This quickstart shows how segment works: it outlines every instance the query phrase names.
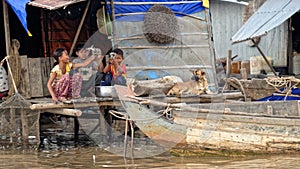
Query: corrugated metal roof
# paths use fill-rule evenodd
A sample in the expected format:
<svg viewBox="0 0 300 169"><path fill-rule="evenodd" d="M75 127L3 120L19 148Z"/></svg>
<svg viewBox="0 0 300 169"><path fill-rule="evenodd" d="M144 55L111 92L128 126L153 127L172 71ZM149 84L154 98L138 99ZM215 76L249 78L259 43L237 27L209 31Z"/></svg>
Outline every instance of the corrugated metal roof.
<svg viewBox="0 0 300 169"><path fill-rule="evenodd" d="M34 0L28 3L28 5L30 5L38 7L45 8L51 10L53 10L66 6L76 3L84 1L87 1L85 0Z"/></svg>
<svg viewBox="0 0 300 169"><path fill-rule="evenodd" d="M283 23L283 22L289 18L300 9L300 0L267 0L248 20L238 31L231 39L233 43L236 43L248 40L253 38L262 36L267 34L267 32L278 26Z"/></svg>

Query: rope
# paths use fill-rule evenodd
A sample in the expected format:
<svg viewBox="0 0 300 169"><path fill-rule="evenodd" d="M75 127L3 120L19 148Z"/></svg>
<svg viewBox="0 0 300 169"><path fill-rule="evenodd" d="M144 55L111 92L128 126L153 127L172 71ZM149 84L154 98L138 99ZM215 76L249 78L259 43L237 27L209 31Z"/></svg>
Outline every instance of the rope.
<svg viewBox="0 0 300 169"><path fill-rule="evenodd" d="M152 118L138 119L131 119L131 118L126 116L126 114L122 113L112 110L109 111L109 113L116 117L120 119L127 120L126 118L128 118L128 120L137 121L152 121L159 118L163 116L173 108L170 108L171 103L170 105L169 103L167 107L164 111L163 109L163 113L160 115L156 116ZM119 116L117 115L123 115L123 117ZM158 113L162 111L161 109L159 112L158 110Z"/></svg>
<svg viewBox="0 0 300 169"><path fill-rule="evenodd" d="M238 83L238 84L240 87L241 92L243 93L244 99L246 102L246 98L247 98L245 90L242 84L239 79L238 79L234 77L231 77L226 79L232 80L233 80ZM228 81L226 80L226 82L222 90L222 94L223 92L228 85Z"/></svg>
<svg viewBox="0 0 300 169"><path fill-rule="evenodd" d="M266 78L266 82L271 86L273 86L276 90L277 91L281 93L285 93L290 91L292 88L293 87L294 87L300 83L300 79L296 79L294 76L291 76L287 77L270 77ZM280 92L280 88L284 88L286 90L281 91Z"/></svg>
<svg viewBox="0 0 300 169"><path fill-rule="evenodd" d="M125 120L125 135L123 143L124 147L123 154L124 152L124 157L126 157L127 149L127 137L128 123L129 121L131 132L131 155L133 158L133 150L134 132L133 121L149 121L160 118L161 117L171 110L170 106L172 105L170 104L168 104L167 108L164 110L162 114L153 118L145 119L131 119L128 115L128 114L122 112L118 112L114 110L109 110L109 113L115 117ZM157 112L161 112L161 109L160 111Z"/></svg>
<svg viewBox="0 0 300 169"><path fill-rule="evenodd" d="M271 86L273 86L276 91L280 93L285 93L284 101L286 100L287 96L289 96L290 95L293 88L297 88L295 87L300 83L300 79L298 79L293 76L288 76L290 77L270 77L266 78L266 82ZM280 90L282 88L285 90Z"/></svg>

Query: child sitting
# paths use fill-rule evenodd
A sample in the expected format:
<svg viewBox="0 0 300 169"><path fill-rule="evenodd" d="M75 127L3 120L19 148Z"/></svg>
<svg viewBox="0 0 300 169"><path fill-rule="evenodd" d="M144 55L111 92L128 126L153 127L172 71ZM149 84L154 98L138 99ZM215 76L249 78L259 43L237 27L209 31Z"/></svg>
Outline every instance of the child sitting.
<svg viewBox="0 0 300 169"><path fill-rule="evenodd" d="M117 84L120 85L126 85L126 74L127 72L126 67L122 62L124 58L122 49L116 48L110 53L110 57L106 61L106 66L103 71L105 73L106 73L106 81L107 81L107 79L110 79L109 76L113 77L111 78L111 82L110 82L105 82L111 85Z"/></svg>
<svg viewBox="0 0 300 169"><path fill-rule="evenodd" d="M94 96L95 94L95 86L100 86L101 82L102 79L104 75L103 72L103 65L102 61L103 57L101 53L101 49L93 48L93 50L97 50L97 52L91 52L86 47L85 49L84 44L78 44L75 49L76 53L78 57L71 62L76 63L83 63L90 55L95 55L96 58L99 58L99 60L92 61L91 63L84 67L82 67L74 69L75 73L80 73L83 78L81 93L81 96L89 96L87 95Z"/></svg>
<svg viewBox="0 0 300 169"><path fill-rule="evenodd" d="M80 97L80 93L82 82L82 78L80 74L76 73L71 76L69 74L71 69L74 68L87 66L90 63L95 59L95 56L92 56L81 63L73 63L69 62L69 58L68 53L65 48L58 48L54 51L53 56L56 62L55 62L50 74L49 81L48 79L47 87L52 98L53 102L62 101L64 101L71 98L78 98Z"/></svg>

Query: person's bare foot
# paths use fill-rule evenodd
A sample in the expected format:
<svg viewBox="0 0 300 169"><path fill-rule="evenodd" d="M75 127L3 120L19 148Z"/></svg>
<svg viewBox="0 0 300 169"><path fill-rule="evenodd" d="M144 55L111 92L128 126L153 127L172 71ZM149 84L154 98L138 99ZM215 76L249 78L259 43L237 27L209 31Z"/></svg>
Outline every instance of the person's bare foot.
<svg viewBox="0 0 300 169"><path fill-rule="evenodd" d="M67 101L67 98L65 97L59 97L58 100L62 102Z"/></svg>

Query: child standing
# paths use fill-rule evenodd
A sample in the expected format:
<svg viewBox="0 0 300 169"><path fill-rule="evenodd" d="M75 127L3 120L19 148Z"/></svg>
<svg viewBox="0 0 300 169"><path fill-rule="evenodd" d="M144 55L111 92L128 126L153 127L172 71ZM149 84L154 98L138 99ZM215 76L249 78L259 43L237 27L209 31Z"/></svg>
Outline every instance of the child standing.
<svg viewBox="0 0 300 169"><path fill-rule="evenodd" d="M106 61L106 66L103 71L105 74L106 72L106 76L112 76L111 85L117 84L120 85L126 85L126 74L127 72L126 67L122 62L124 58L122 49L116 48L110 54L108 61Z"/></svg>
<svg viewBox="0 0 300 169"><path fill-rule="evenodd" d="M69 62L69 58L68 53L65 48L58 48L54 51L53 56L56 61L54 64L54 66L51 71L49 79L47 85L50 95L52 96L52 100L56 103L58 101L64 101L71 98L79 98L80 96L80 92L82 83L82 79L81 74L77 73L71 76L69 74L71 69L74 68L87 66L90 63L95 59L95 56L92 56L84 61L83 63L73 63Z"/></svg>

